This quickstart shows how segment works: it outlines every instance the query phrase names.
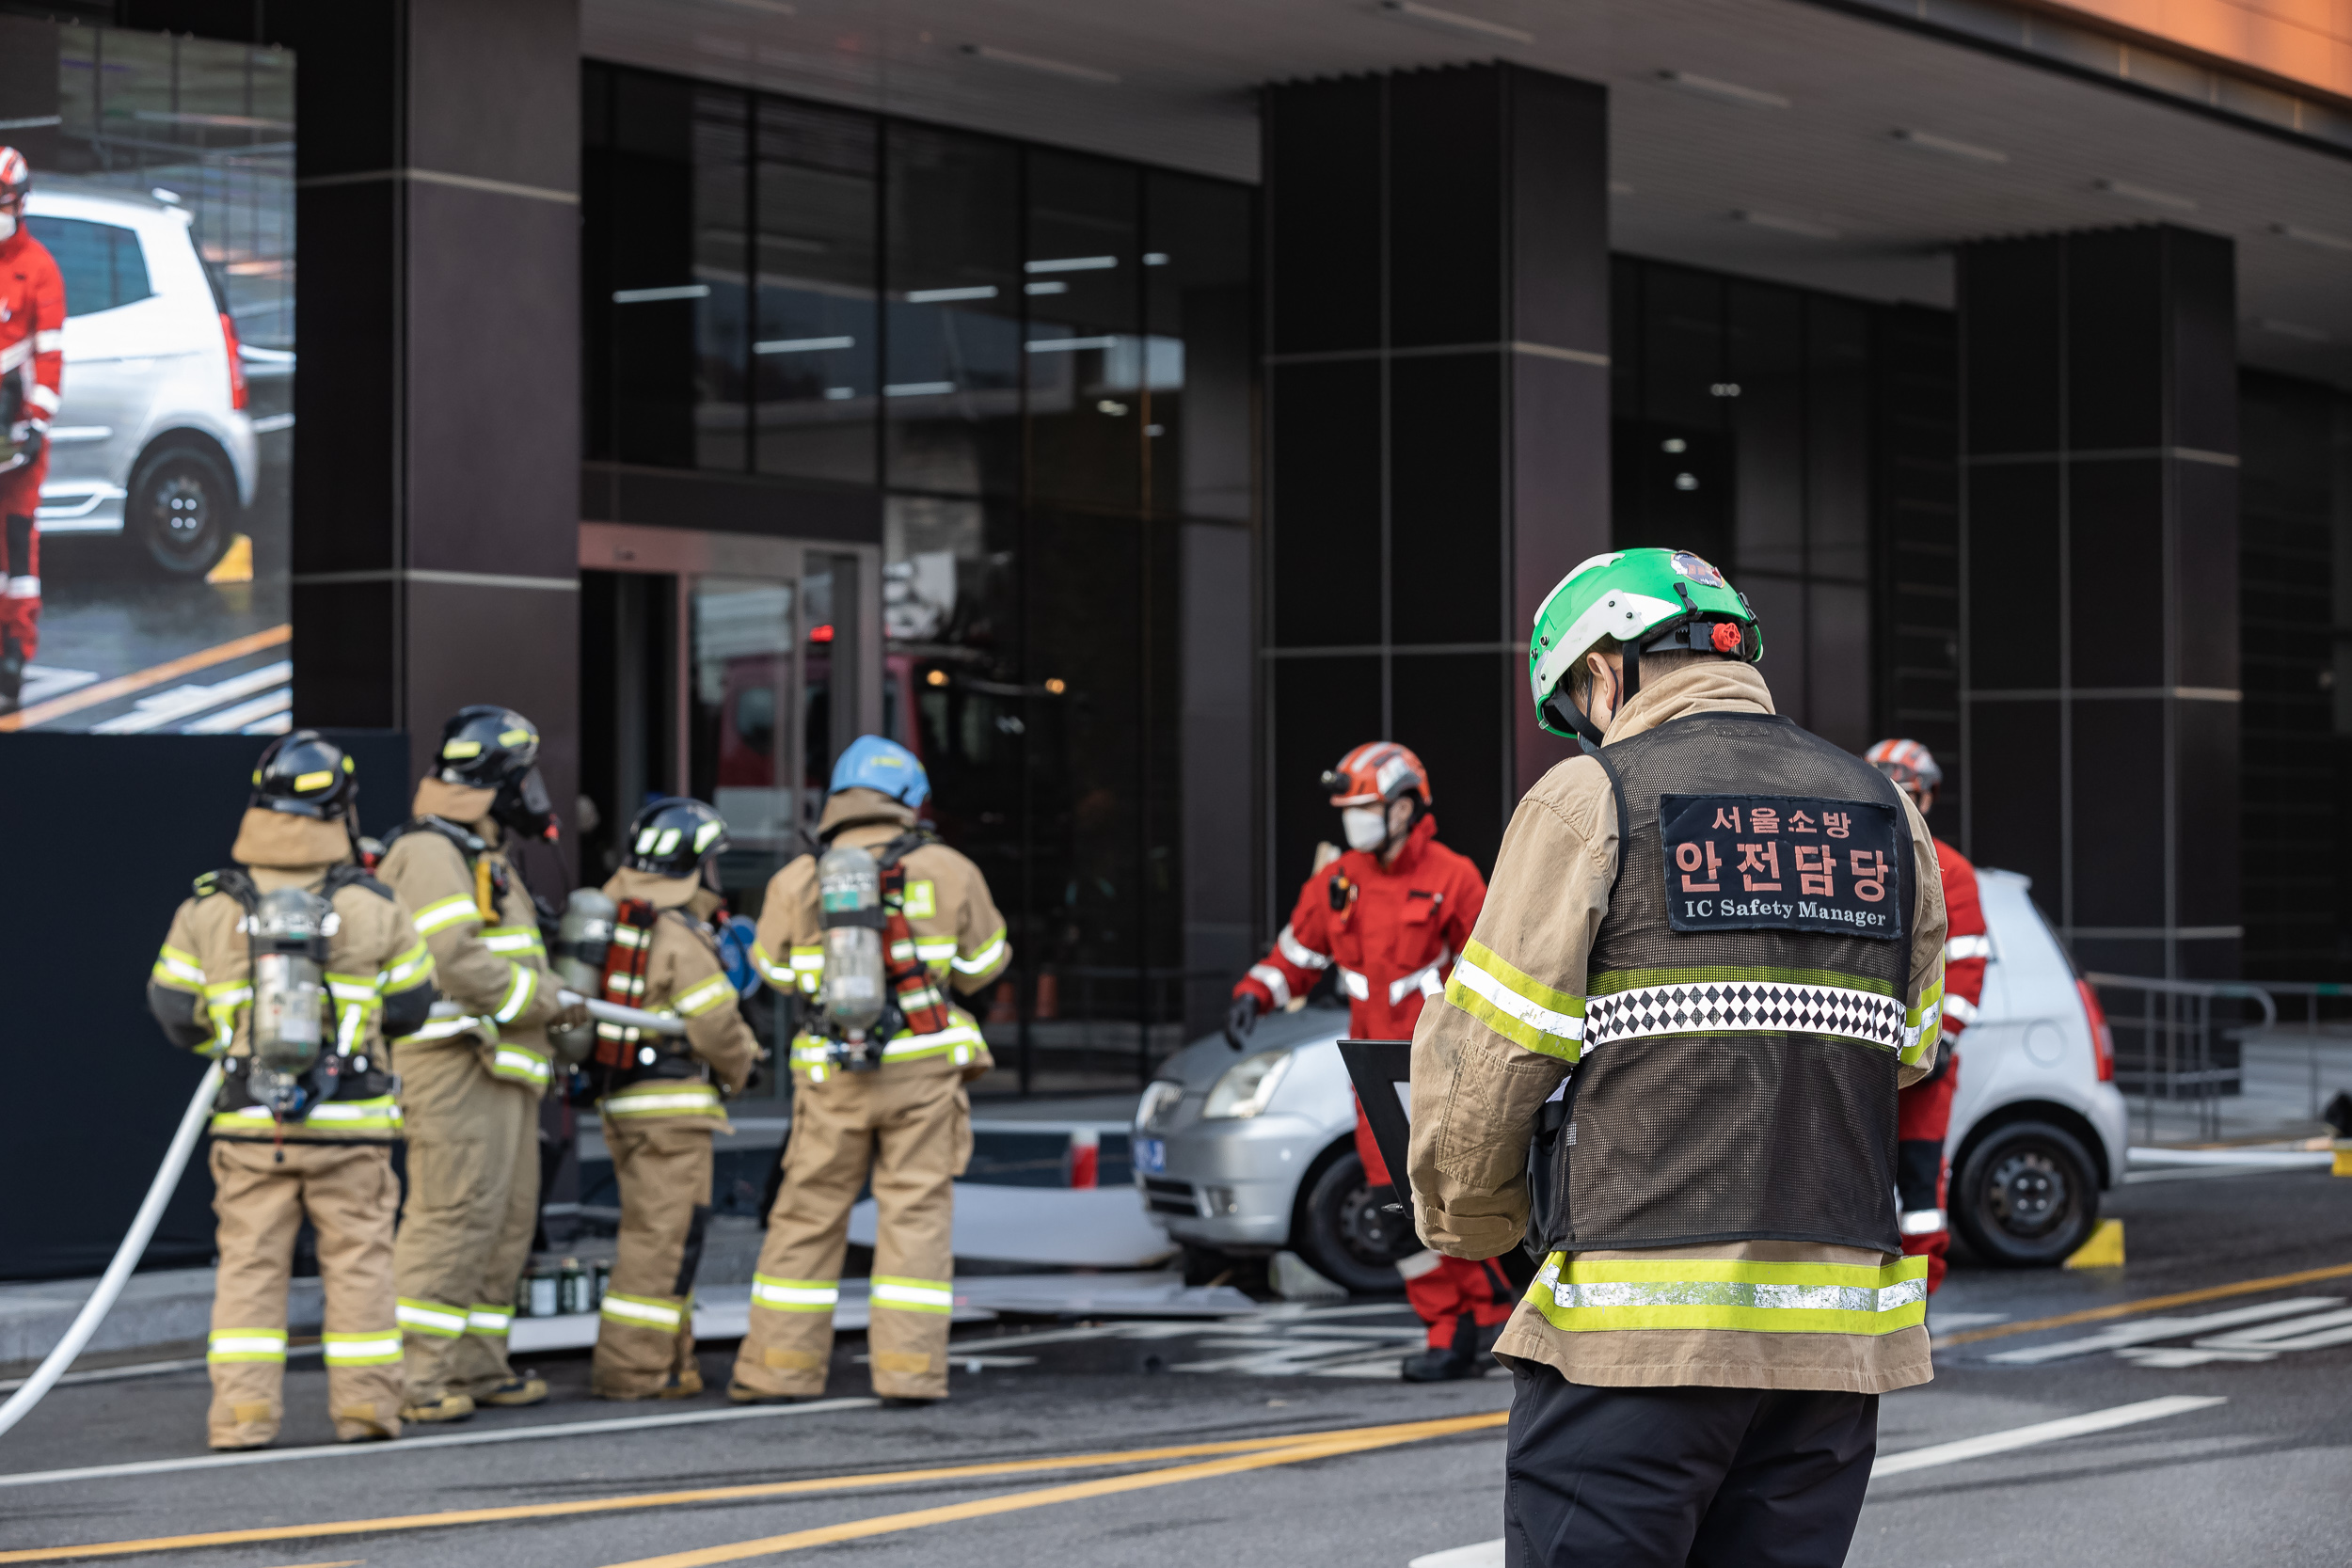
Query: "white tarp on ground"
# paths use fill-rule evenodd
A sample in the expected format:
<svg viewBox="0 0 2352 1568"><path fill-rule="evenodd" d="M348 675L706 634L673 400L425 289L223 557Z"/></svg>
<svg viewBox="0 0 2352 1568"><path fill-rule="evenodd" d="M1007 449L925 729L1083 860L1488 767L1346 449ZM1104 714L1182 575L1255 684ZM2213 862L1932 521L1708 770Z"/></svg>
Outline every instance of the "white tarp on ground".
<svg viewBox="0 0 2352 1568"><path fill-rule="evenodd" d="M1006 1262L1111 1268L1142 1268L1167 1260L1177 1250L1167 1235L1146 1217L1139 1194L1130 1185L1094 1189L1023 1187L958 1182L955 1186L953 1249L955 1257ZM853 1208L849 1235L851 1242L871 1247L877 1234L877 1208L870 1198Z"/></svg>

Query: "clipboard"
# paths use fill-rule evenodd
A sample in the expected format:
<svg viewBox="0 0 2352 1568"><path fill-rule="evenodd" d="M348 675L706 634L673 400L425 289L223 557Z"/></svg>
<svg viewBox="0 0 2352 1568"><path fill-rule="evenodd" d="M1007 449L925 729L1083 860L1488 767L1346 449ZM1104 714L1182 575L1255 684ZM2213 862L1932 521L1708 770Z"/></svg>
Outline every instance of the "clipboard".
<svg viewBox="0 0 2352 1568"><path fill-rule="evenodd" d="M1342 1039L1338 1045L1382 1160L1390 1170L1396 1205L1404 1206L1409 1179L1401 1180L1408 1170L1409 1118L1406 1109L1411 1049L1410 1040L1375 1040Z"/></svg>

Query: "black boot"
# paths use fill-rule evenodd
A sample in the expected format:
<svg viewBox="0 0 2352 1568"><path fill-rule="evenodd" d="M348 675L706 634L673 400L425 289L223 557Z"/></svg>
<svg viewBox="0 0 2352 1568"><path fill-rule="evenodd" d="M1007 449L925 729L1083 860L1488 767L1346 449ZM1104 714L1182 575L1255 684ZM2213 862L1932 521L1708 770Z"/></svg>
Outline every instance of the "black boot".
<svg viewBox="0 0 2352 1568"><path fill-rule="evenodd" d="M1423 1383L1458 1380L1475 1377L1482 1371L1478 1329L1472 1314L1463 1313L1457 1318L1454 1338L1448 1347L1432 1347L1404 1359L1399 1370L1406 1382Z"/></svg>
<svg viewBox="0 0 2352 1568"><path fill-rule="evenodd" d="M18 707L27 660L18 641L13 635L0 633L0 712L12 712Z"/></svg>

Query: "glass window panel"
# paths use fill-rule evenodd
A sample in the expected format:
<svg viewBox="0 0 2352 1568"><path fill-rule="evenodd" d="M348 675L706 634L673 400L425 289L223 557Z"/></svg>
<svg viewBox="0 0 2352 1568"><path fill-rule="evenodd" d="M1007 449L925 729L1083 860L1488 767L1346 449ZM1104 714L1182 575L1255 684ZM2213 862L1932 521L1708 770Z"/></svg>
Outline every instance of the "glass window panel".
<svg viewBox="0 0 2352 1568"><path fill-rule="evenodd" d="M1213 181L1154 171L1146 176L1146 248L1141 258L1146 290L1144 436L1152 508L1194 516L1247 520L1251 511L1253 444L1250 437L1253 321L1253 201L1248 188Z"/></svg>
<svg viewBox="0 0 2352 1568"><path fill-rule="evenodd" d="M763 99L758 108L755 193L757 278L752 353L755 465L759 472L873 483L881 348L875 305L877 127L871 118Z"/></svg>
<svg viewBox="0 0 2352 1568"><path fill-rule="evenodd" d="M1172 339L1155 347L1139 334L1139 182L1135 166L1074 154L1032 150L1028 155L1028 229L1024 287L1029 316L1024 345L1030 446L1029 490L1052 500L1121 508L1138 507L1144 400L1152 384L1182 383L1181 346Z"/></svg>
<svg viewBox="0 0 2352 1568"><path fill-rule="evenodd" d="M715 577L695 578L691 586L690 792L714 805L728 823L732 847L722 875L736 878L728 886L762 886L795 843L790 767L794 586L784 580Z"/></svg>
<svg viewBox="0 0 2352 1568"><path fill-rule="evenodd" d="M699 467L739 471L748 467L746 293L749 274L747 100L739 92L707 89L696 92L692 128L693 248L691 307L693 320L695 464Z"/></svg>
<svg viewBox="0 0 2352 1568"><path fill-rule="evenodd" d="M1645 411L1652 421L1709 431L1724 426L1729 398L1719 395L1718 388L1728 380L1724 351L1723 277L1683 268L1654 264L1647 267L1643 300L1642 372Z"/></svg>
<svg viewBox="0 0 2352 1568"><path fill-rule="evenodd" d="M1760 570L1793 573L1805 571L1805 530L1804 295L1796 290L1734 281L1728 289L1728 360L1725 389L1736 385L1739 395L1724 400L1731 412L1736 458L1737 547L1728 568L1743 573Z"/></svg>
<svg viewBox="0 0 2352 1568"><path fill-rule="evenodd" d="M1870 695L1871 647L1869 597L1867 588L1816 581L1810 588L1808 627L1810 639L1806 728L1850 752L1861 752L1873 742Z"/></svg>
<svg viewBox="0 0 2352 1568"><path fill-rule="evenodd" d="M895 122L885 126L885 354L882 388L886 483L895 487L963 495L1013 494L1020 483L1021 260L1018 151L1010 143Z"/></svg>
<svg viewBox="0 0 2352 1568"><path fill-rule="evenodd" d="M627 463L682 468L695 466L696 340L700 280L694 277L694 185L691 167L695 92L690 84L644 71L613 72L609 147L587 152L587 248L591 259L582 275L596 289L585 309L604 315L601 363L591 375L603 377L609 391L591 411L610 431L590 448Z"/></svg>
<svg viewBox="0 0 2352 1568"><path fill-rule="evenodd" d="M1866 309L1854 303L1817 294L1808 297L1808 463L1810 571L1819 577L1859 582L1867 578L1871 439L1870 421L1868 324Z"/></svg>

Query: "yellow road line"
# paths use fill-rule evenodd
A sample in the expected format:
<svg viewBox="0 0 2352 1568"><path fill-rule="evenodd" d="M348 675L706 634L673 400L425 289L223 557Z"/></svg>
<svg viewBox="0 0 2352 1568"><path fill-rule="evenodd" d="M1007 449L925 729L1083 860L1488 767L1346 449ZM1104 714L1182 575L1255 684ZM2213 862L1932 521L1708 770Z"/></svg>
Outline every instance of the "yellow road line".
<svg viewBox="0 0 2352 1568"><path fill-rule="evenodd" d="M726 1544L632 1560L612 1568L697 1568L889 1533L1189 1481L1204 1480L1500 1426L1507 1422L1507 1411L1481 1415L1319 1434L1278 1448L1239 1456L891 1514Z"/></svg>
<svg viewBox="0 0 2352 1568"><path fill-rule="evenodd" d="M580 1515L930 1481L1018 1475L1077 1467L1109 1466L1270 1449L1344 1434L1345 1431L1387 1432L1389 1428L1343 1429L1343 1433L1289 1433L1191 1445L289 1526L267 1527L146 1539L0 1551L0 1563L71 1560L215 1545L354 1536L477 1524Z"/></svg>
<svg viewBox="0 0 2352 1568"><path fill-rule="evenodd" d="M92 685L10 714L0 716L0 732L19 731L223 662L291 641L291 624L272 627L137 672Z"/></svg>
<svg viewBox="0 0 2352 1568"><path fill-rule="evenodd" d="M1988 1326L1936 1338L1933 1344L1938 1349L1998 1338L2134 1315L2167 1308L2352 1275L2352 1264L2342 1264L2147 1298L2040 1319Z"/></svg>

